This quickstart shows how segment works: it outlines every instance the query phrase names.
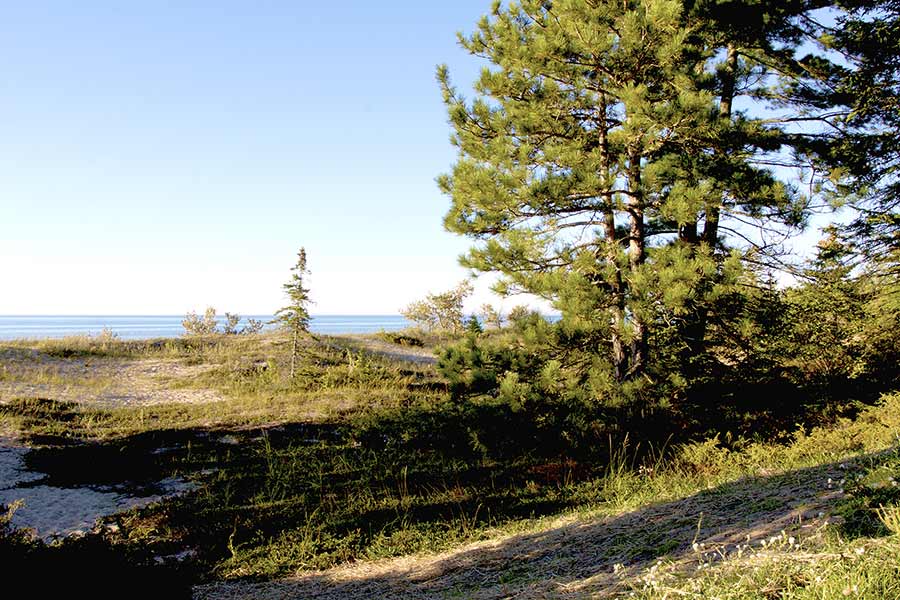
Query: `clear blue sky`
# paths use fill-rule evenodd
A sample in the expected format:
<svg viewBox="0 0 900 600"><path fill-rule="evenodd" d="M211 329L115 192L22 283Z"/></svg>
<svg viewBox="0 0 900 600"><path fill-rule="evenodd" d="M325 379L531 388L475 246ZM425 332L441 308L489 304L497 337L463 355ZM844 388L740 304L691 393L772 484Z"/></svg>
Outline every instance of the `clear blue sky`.
<svg viewBox="0 0 900 600"><path fill-rule="evenodd" d="M433 178L450 168L455 158L446 114L434 76L437 63L447 63L457 87L467 91L482 63L457 46L456 31L471 32L491 0L363 2L109 1L31 1L6 3L0 14L0 314L181 314L208 306L245 314L269 314L285 303L282 288L301 244L308 250L315 314L390 314L428 292L448 289L466 274L456 262L470 242L443 231L441 222L449 202L437 189ZM468 308L492 299L483 280Z"/></svg>
<svg viewBox="0 0 900 600"><path fill-rule="evenodd" d="M449 201L438 192L433 178L450 168L455 156L434 72L436 64L447 62L460 89L466 89L482 64L457 46L456 31L472 31L490 0L439 2L91 1L35 1L6 3L0 14L0 113L3 122L0 151L0 314L179 314L208 305L245 313L270 313L284 303L281 289L300 245L307 247L317 314L391 313L427 292L448 288L466 274L456 263L469 242L443 231L441 221Z"/></svg>

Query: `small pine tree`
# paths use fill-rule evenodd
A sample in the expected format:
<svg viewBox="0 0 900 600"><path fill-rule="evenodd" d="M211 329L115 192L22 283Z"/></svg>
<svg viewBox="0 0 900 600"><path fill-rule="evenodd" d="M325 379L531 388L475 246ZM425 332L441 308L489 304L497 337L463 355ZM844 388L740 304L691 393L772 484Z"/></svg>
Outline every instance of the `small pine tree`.
<svg viewBox="0 0 900 600"><path fill-rule="evenodd" d="M466 331L470 334L477 336L483 333L484 329L479 320L477 316L473 315L465 320L465 325Z"/></svg>
<svg viewBox="0 0 900 600"><path fill-rule="evenodd" d="M274 321L280 323L290 332L292 340L291 355L290 377L294 378L296 367L296 360L298 353L300 337L309 335L309 327L310 317L307 306L312 302L309 298L309 290L304 284L304 276L309 274L306 267L307 262L305 248L301 247L298 253L298 261L292 269L292 275L290 281L283 286L290 303L276 312Z"/></svg>

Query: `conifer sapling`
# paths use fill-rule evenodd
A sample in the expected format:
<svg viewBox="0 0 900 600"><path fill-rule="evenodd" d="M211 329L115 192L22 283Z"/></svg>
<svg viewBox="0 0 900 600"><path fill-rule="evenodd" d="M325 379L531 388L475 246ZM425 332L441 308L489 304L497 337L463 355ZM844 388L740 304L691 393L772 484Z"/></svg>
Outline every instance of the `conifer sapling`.
<svg viewBox="0 0 900 600"><path fill-rule="evenodd" d="M291 350L291 357L290 378L294 377L296 370L296 359L298 354L300 338L309 334L309 325L310 317L307 306L312 302L309 298L309 290L304 284L304 276L308 274L306 266L306 255L305 248L301 247L298 253L298 261L292 269L292 275L290 281L283 286L290 303L276 312L274 321L280 323L290 332L292 341Z"/></svg>

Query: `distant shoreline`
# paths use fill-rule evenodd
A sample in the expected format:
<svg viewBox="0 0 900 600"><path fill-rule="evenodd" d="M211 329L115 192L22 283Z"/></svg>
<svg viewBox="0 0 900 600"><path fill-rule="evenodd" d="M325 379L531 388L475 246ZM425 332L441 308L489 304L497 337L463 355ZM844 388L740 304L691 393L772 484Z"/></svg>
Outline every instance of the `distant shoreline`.
<svg viewBox="0 0 900 600"><path fill-rule="evenodd" d="M108 330L118 338L131 340L180 337L185 333L181 323L185 315L0 315L0 340L59 338L83 335L98 335ZM314 333L327 334L358 334L402 330L412 324L400 315L311 315L311 329ZM239 327L245 325L250 318L267 323L266 330L273 328L268 323L273 319L273 315L243 315ZM224 324L224 313L219 320Z"/></svg>

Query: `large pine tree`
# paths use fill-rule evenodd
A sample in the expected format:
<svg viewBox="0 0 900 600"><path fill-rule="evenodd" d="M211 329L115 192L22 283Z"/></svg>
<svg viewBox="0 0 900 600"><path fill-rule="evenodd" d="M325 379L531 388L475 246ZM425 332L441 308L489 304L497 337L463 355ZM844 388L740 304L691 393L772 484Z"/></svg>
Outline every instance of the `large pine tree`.
<svg viewBox="0 0 900 600"><path fill-rule="evenodd" d="M747 227L800 222L805 199L779 180L767 164L780 153L787 137L781 125L734 110L737 97L751 89L765 67L742 48L751 44L714 26L707 10L687 9L678 0L555 0L527 0L504 7L498 2L473 35L460 37L466 49L490 62L477 81L475 101L467 102L451 86L445 66L438 71L460 155L451 172L438 180L452 200L445 227L477 240L464 263L475 270L501 272L504 290L534 293L551 301L563 314L561 327L580 340L589 339L597 355L605 356L612 380L635 380L645 374L649 361L649 341L654 328L674 328L687 352L701 350L711 304L735 280L740 256L727 242L746 252L763 250L767 242L752 240ZM772 27L763 37L771 50L783 51L800 40Z"/></svg>

